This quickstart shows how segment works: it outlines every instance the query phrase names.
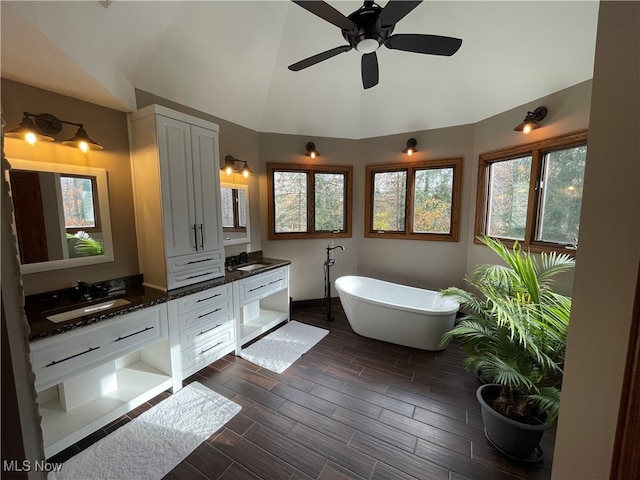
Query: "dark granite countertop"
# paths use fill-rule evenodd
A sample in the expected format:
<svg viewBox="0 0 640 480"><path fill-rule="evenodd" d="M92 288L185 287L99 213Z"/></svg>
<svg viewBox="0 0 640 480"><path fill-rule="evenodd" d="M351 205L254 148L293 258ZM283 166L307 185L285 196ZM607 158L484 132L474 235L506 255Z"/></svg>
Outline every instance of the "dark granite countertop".
<svg viewBox="0 0 640 480"><path fill-rule="evenodd" d="M77 287L32 295L25 297L25 310L30 328L29 341L40 340L135 311L228 283L263 273L291 263L287 260L250 256L247 265L259 263L265 266L248 272L240 270L236 266L223 277L169 291L163 291L143 285L143 275L136 275L124 278L94 283L83 292L79 292ZM123 306L106 310L97 314L89 314L62 322L56 323L46 319L51 315L89 306L118 298L126 299L129 303Z"/></svg>

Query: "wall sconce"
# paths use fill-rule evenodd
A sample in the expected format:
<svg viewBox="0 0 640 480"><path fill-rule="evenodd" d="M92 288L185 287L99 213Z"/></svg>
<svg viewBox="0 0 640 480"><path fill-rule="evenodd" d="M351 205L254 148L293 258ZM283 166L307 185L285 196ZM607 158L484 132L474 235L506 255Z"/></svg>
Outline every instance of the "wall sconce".
<svg viewBox="0 0 640 480"><path fill-rule="evenodd" d="M521 131L525 134L528 134L531 130L539 128L541 126L539 122L545 118L547 114L547 108L543 106L537 108L532 112L527 112L526 116L522 123L514 127L514 131Z"/></svg>
<svg viewBox="0 0 640 480"><path fill-rule="evenodd" d="M416 145L417 147L417 140L414 138L409 138L406 143L406 148L402 149L402 153L405 153L410 156L414 153L417 152Z"/></svg>
<svg viewBox="0 0 640 480"><path fill-rule="evenodd" d="M89 137L82 124L59 119L53 115L47 113L35 114L24 112L24 116L19 126L5 133L5 137L20 139L24 140L33 145L38 141L55 141L52 136L61 132L64 124L73 125L78 127L76 134L69 139L62 142L63 145L75 147L86 153L90 150L101 150L104 148Z"/></svg>
<svg viewBox="0 0 640 480"><path fill-rule="evenodd" d="M236 159L230 155L225 156L225 165L220 169L225 171L227 175L231 175L233 172L242 174L244 178L248 178L249 175L253 173L248 166L247 162L242 160ZM237 168L235 166L236 162L239 162L243 164L241 167Z"/></svg>
<svg viewBox="0 0 640 480"><path fill-rule="evenodd" d="M315 158L320 155L316 148L315 144L312 142L308 142L306 145L306 149L307 151L306 155L311 157L312 159Z"/></svg>

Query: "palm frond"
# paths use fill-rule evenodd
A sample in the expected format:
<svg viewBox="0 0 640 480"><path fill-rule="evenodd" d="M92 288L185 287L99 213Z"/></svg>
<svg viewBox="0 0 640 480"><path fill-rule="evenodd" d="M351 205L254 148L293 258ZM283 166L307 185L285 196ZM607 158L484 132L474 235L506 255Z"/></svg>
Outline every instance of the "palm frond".
<svg viewBox="0 0 640 480"><path fill-rule="evenodd" d="M454 328L444 336L447 342L455 338L465 353L465 367L471 369L480 368L497 383L507 387L515 401L522 402L543 415L550 424L556 420L559 403L559 389L563 372L567 335L571 309L571 298L555 293L551 287L554 276L573 268L575 261L567 254L541 254L539 260L529 252L524 252L517 241L510 249L498 240L487 237L478 237L504 261L505 265L477 265L465 279L477 295L455 287L443 290L443 294L459 302L464 315Z"/></svg>
<svg viewBox="0 0 640 480"><path fill-rule="evenodd" d="M560 389L553 387L545 387L540 389L540 393L531 395L529 398L535 407L536 411L544 417L544 422L550 425L554 423L558 417L560 402Z"/></svg>

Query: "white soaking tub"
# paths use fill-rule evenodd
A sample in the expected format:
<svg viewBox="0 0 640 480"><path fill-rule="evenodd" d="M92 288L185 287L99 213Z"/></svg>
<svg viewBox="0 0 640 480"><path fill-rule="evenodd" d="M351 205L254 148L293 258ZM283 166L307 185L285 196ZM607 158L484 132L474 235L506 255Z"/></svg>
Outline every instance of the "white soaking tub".
<svg viewBox="0 0 640 480"><path fill-rule="evenodd" d="M438 351L444 348L440 343L443 335L453 327L459 306L457 302L444 297L438 292L397 284L361 276L342 276L334 282L351 328L360 335L370 338L425 350Z"/></svg>

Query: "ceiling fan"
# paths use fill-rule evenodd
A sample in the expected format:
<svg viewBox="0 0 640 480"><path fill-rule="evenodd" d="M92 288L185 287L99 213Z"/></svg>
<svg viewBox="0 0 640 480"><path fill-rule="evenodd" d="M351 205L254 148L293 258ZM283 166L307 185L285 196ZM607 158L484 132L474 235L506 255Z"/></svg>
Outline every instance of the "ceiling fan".
<svg viewBox="0 0 640 480"><path fill-rule="evenodd" d="M390 0L383 9L373 1L364 1L364 5L347 17L326 2L314 0L306 1L292 0L296 4L341 29L343 36L349 43L312 56L288 66L291 71L299 71L354 48L361 53L361 69L363 86L366 90L378 84L379 74L376 50L382 45L390 49L401 50L417 53L446 56L450 56L457 52L462 43L461 39L436 35L418 34L392 34L396 24L423 1L412 1Z"/></svg>

